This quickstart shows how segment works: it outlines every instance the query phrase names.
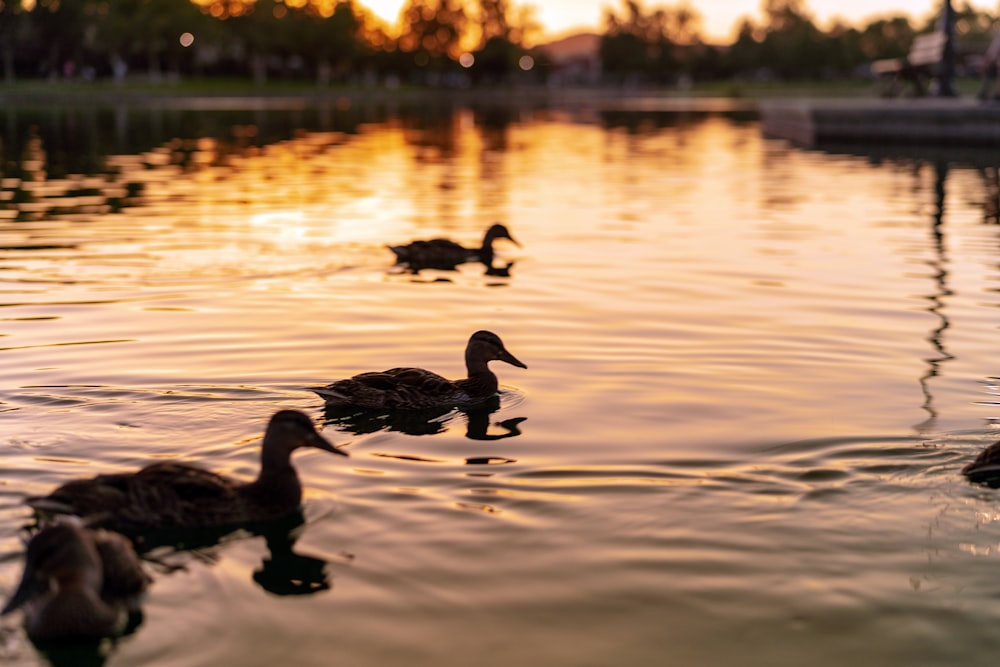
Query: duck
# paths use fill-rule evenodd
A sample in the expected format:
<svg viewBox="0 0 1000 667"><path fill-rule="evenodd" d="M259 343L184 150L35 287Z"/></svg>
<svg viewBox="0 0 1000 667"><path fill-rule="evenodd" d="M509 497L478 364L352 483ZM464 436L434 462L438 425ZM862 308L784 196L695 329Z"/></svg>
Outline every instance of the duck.
<svg viewBox="0 0 1000 667"><path fill-rule="evenodd" d="M480 248L467 248L449 239L441 238L414 241L406 245L387 246L396 256L396 264L406 264L412 269L429 268L446 269L454 269L457 265L468 262L480 262L491 268L494 256L493 245L494 240L500 238L507 239L520 248L519 243L514 239L505 225L496 223L487 229Z"/></svg>
<svg viewBox="0 0 1000 667"><path fill-rule="evenodd" d="M27 545L24 570L19 584L1 611L0 617L21 608L28 637L37 644L90 641L125 634L132 620L132 630L137 625L132 617L139 613L139 600L152 580L144 570L130 541L119 533L85 527L81 521L62 521L46 526L32 537Z"/></svg>
<svg viewBox="0 0 1000 667"><path fill-rule="evenodd" d="M333 445L317 432L311 419L298 410L280 410L270 418L261 446L261 463L258 476L251 482L236 480L191 464L169 461L153 463L134 472L105 474L67 482L47 495L26 498L25 502L41 516L68 514L83 517L91 526L113 530L133 538L149 531L178 531L234 527L265 522L280 518L298 509L301 503L302 487L296 471L291 462L291 452L305 446L347 456L347 452Z"/></svg>
<svg viewBox="0 0 1000 667"><path fill-rule="evenodd" d="M986 485L995 488L1000 487L1000 441L987 447L970 463L965 466L961 472L973 483Z"/></svg>
<svg viewBox="0 0 1000 667"><path fill-rule="evenodd" d="M497 334L486 330L479 330L472 334L468 341L465 352L466 379L450 380L426 369L405 367L376 372L367 372L320 387L310 387L313 391L325 400L327 405L346 406L367 409L418 410L478 405L496 395L498 391L498 377L487 367L490 361L498 360L523 369L528 367L508 351Z"/></svg>

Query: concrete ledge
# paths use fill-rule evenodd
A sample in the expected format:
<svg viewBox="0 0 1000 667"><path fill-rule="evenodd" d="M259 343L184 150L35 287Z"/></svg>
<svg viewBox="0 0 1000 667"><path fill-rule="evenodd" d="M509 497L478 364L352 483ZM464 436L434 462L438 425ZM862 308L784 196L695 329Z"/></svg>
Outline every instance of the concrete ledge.
<svg viewBox="0 0 1000 667"><path fill-rule="evenodd" d="M761 126L765 136L784 138L805 146L814 146L829 143L912 144L966 146L1000 146L1000 103L986 103L967 98L947 99L924 99L860 100L789 100L760 103Z"/></svg>

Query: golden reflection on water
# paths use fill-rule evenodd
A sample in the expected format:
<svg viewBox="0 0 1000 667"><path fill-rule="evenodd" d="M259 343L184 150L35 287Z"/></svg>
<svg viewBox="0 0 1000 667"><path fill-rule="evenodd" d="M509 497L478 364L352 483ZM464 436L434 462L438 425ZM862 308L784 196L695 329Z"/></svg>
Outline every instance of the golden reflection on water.
<svg viewBox="0 0 1000 667"><path fill-rule="evenodd" d="M655 123L567 123L544 114L492 129L471 111L459 111L444 123L404 120L353 136L338 132L297 132L294 137L262 145L240 143L260 133L238 124L229 138L171 139L142 153L138 164L126 156L109 156L108 192L131 192L122 213L85 226L88 205L76 210L63 195L80 185L94 190L95 178L45 179L46 152L39 136L29 139L22 168L32 176L13 185L18 219L40 222L29 239L17 239L27 226L7 229L24 261L43 260L40 283L97 283L101 292L128 275L147 286L200 288L205 280L289 280L255 287L315 293L317 280L332 279L357 288L386 280L384 244L446 234L472 244L491 220L511 220L531 242L524 252L515 251L497 285L518 281L523 292L550 290L536 299L507 300L535 333L574 319L594 329L594 342L576 353L586 364L615 364L613 375L583 373L593 396L608 395L651 366L670 377L670 366L685 374L643 399L650 405L684 403L695 374L736 388L765 388L779 398L801 395L803 386L771 370L808 364L813 353L860 364L864 351L840 344L864 333L864 319L898 298L926 292L940 318L950 286L928 282L927 261L940 278L943 249L926 246L904 205L911 188L927 188L928 170L872 170L864 188L852 177L857 161L847 158L817 168L813 156L761 141L752 131L717 116L658 127ZM383 307L341 318L343 330L394 331L427 314L408 292L371 294ZM936 368L950 360L943 336L936 336L930 370L921 373L928 407ZM422 278L421 282L454 281L473 287L482 268ZM207 313L212 305L157 304L157 312ZM926 318L927 311L916 301L892 312L894 318ZM432 302L443 317L461 317L469 292L448 309ZM557 292L562 305L555 319L537 305ZM369 296L327 293L342 306ZM677 366L677 351L693 353L694 363ZM830 194L830 178L853 183ZM912 322L888 320L885 324L910 332ZM771 346L767 366L754 354ZM902 239L904 253L885 253ZM914 284L897 291L900 275ZM39 237L51 255L40 258ZM964 173L952 178L962 188ZM740 351L741 337L752 345ZM21 194L23 182L36 183Z"/></svg>
<svg viewBox="0 0 1000 667"><path fill-rule="evenodd" d="M77 155L49 116L13 119L25 141L5 139L0 189L1 440L11 450L0 492L0 591L18 576L22 496L92 472L129 469L160 457L193 460L242 477L254 474L262 424L278 406L306 409L351 456L349 464L306 455L295 459L307 492L302 526L210 546L179 573L158 577L141 630L116 650L114 664L215 664L226 636L227 661L258 659L264 649L305 664L483 664L483 642L499 648L491 664L658 664L667 655L716 664L975 663L995 649L993 494L968 486L956 472L991 436L998 298L995 166L976 157L805 151L761 137L756 121L738 115L494 109L358 111L340 109L222 114L94 114L95 154ZM502 394L487 410L399 416L331 412L305 388L364 371L415 365L460 378L468 333L494 329L530 371L497 364ZM385 245L444 235L473 246L493 221L506 223L523 247L497 244L499 272L471 263L452 271L400 272ZM14 664L37 664L14 633L11 640Z"/></svg>

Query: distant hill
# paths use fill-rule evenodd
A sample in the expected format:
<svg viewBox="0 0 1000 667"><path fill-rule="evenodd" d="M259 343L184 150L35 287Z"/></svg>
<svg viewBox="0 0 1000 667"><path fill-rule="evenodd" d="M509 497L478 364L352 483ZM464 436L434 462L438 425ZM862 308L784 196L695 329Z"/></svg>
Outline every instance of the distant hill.
<svg viewBox="0 0 1000 667"><path fill-rule="evenodd" d="M554 61L559 62L582 59L588 59L596 57L599 50L601 35L594 33L577 33L539 45L537 48L546 52Z"/></svg>

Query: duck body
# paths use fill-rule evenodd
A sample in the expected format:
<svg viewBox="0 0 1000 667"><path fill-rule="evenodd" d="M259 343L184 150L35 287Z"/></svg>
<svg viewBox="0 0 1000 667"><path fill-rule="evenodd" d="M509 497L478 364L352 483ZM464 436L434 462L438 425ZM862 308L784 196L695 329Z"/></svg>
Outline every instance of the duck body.
<svg viewBox="0 0 1000 667"><path fill-rule="evenodd" d="M330 405L341 406L353 406L366 409L406 410L423 410L445 407L463 407L481 403L496 395L499 387L497 377L488 367L488 361L499 360L524 369L528 367L507 351L499 337L494 332L476 331L469 339L465 355L467 379L450 380L431 371L419 368L401 367L379 372L368 372L312 389Z"/></svg>
<svg viewBox="0 0 1000 667"><path fill-rule="evenodd" d="M982 484L995 488L1000 488L1000 441L987 447L970 463L962 469L962 473L973 483Z"/></svg>
<svg viewBox="0 0 1000 667"><path fill-rule="evenodd" d="M460 264L471 262L481 262L491 267L494 255L493 244L495 239L504 238L519 246L518 242L514 240L509 231L504 225L498 223L491 226L486 232L480 248L468 248L449 239L441 238L415 241L408 244L387 247L396 255L396 264L406 264L412 269L426 268L448 270L456 268Z"/></svg>
<svg viewBox="0 0 1000 667"><path fill-rule="evenodd" d="M88 529L77 523L61 522L46 527L32 537L27 547L24 572L16 591L7 602L0 615L22 608L26 632L33 642L42 643L90 641L122 634L128 627L131 615L137 612L139 599L150 583L130 542L123 536L109 531Z"/></svg>
<svg viewBox="0 0 1000 667"><path fill-rule="evenodd" d="M89 525L108 528L134 537L147 531L217 528L267 521L287 515L301 504L302 487L290 457L293 450L302 447L311 447L346 455L317 433L310 418L298 411L284 410L275 414L268 425L261 448L261 467L257 478L250 482L238 481L193 465L176 462L158 462L131 473L103 474L92 478L70 481L47 495L25 499L28 504L41 514L72 514L85 518Z"/></svg>

